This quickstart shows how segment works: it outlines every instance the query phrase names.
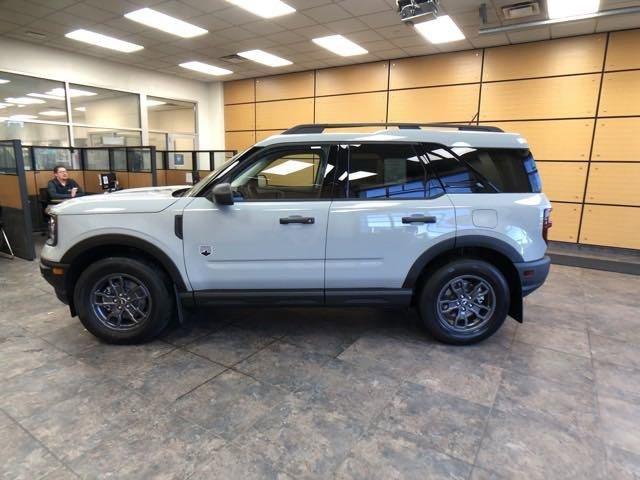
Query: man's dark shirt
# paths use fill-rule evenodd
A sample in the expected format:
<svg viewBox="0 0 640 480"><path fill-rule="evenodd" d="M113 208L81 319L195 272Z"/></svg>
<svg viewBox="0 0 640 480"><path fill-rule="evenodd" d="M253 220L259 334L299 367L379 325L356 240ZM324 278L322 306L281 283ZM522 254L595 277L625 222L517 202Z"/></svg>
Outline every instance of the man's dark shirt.
<svg viewBox="0 0 640 480"><path fill-rule="evenodd" d="M67 179L66 185L62 185L56 177L48 182L48 194L51 199L67 199L72 198L71 191L73 188L77 188L76 197L83 195L83 191L76 182L72 179Z"/></svg>

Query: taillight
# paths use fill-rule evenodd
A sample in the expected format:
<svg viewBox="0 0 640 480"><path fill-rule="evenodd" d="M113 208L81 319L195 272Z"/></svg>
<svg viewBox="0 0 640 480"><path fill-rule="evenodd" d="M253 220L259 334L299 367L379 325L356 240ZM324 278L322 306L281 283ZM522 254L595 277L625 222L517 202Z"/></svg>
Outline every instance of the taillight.
<svg viewBox="0 0 640 480"><path fill-rule="evenodd" d="M544 240L548 243L548 231L552 226L551 214L552 208L548 208L544 210L543 217L543 222L542 235Z"/></svg>

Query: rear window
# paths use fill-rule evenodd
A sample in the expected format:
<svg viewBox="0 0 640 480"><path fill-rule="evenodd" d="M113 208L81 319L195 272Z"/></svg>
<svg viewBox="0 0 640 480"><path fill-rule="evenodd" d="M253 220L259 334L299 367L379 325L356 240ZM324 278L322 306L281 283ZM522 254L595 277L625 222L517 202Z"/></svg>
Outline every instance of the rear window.
<svg viewBox="0 0 640 480"><path fill-rule="evenodd" d="M450 150L459 157L462 162L479 174L498 191L504 193L541 193L541 181L533 157L528 149L478 149L466 147L455 147Z"/></svg>

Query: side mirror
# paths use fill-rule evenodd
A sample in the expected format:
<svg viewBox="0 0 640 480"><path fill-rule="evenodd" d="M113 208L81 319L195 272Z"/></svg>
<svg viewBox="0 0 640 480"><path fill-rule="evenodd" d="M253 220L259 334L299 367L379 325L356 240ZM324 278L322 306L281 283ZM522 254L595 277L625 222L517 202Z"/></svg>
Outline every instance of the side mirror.
<svg viewBox="0 0 640 480"><path fill-rule="evenodd" d="M212 191L212 195L213 199L217 204L222 205L233 205L234 203L233 195L230 183L222 183L215 186Z"/></svg>

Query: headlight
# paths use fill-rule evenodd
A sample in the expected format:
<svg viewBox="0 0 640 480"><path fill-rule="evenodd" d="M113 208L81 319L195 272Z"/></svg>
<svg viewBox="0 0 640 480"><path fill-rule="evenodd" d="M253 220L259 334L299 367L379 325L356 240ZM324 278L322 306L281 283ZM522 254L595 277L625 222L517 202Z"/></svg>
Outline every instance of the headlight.
<svg viewBox="0 0 640 480"><path fill-rule="evenodd" d="M57 238L58 228L57 215L50 214L48 224L48 238L46 242L47 245L54 246L57 244Z"/></svg>

